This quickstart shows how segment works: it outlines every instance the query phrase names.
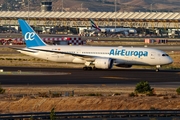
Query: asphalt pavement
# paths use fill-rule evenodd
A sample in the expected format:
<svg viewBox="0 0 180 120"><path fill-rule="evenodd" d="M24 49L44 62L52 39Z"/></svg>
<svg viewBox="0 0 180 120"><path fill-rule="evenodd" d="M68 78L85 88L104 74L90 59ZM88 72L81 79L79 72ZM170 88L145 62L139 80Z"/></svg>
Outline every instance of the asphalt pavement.
<svg viewBox="0 0 180 120"><path fill-rule="evenodd" d="M118 85L135 86L138 82L143 81L148 81L151 85L163 87L176 87L180 86L180 80L179 82L180 74L180 70L162 70L159 72L155 72L155 70L153 69L134 69L130 68L124 69L99 70L91 71L84 71L81 69L56 68L42 68L22 67L0 67L2 69L6 72L11 71L11 72L16 71L21 71L22 73L22 74L17 75L10 74L4 75L0 75L0 83L4 85L50 85L71 84L107 84ZM39 75L35 74L27 75L23 75L23 71L24 72L28 72L42 72L49 73L46 75ZM60 74L53 74L54 72L69 73L64 75Z"/></svg>

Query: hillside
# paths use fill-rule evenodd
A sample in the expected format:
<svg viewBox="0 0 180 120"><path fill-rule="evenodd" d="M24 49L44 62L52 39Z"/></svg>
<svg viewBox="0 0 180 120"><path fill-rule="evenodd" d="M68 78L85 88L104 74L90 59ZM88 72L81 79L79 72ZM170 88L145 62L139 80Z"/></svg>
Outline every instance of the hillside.
<svg viewBox="0 0 180 120"><path fill-rule="evenodd" d="M174 12L180 11L180 1L178 0L134 0L116 0L117 1L116 3L117 11L125 11L129 12L134 11L144 11L142 12L151 11L166 11L164 12L172 11L176 11ZM63 9L63 11L91 11L100 12L104 11L107 12L111 12L115 11L115 0L64 0L62 5L62 0L49 0L53 2L52 7L53 5L53 11L62 11L62 7ZM23 0L26 2L22 2L22 0L0 0L0 10L4 10L17 11L19 10L26 11L28 10L28 0ZM40 11L40 5L42 0L30 0L30 10L36 11Z"/></svg>

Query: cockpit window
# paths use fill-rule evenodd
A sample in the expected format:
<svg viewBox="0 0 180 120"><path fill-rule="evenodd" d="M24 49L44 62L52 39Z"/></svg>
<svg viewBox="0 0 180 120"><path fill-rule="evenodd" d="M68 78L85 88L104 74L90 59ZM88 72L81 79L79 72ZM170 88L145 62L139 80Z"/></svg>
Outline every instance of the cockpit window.
<svg viewBox="0 0 180 120"><path fill-rule="evenodd" d="M162 56L170 56L167 54L162 54Z"/></svg>

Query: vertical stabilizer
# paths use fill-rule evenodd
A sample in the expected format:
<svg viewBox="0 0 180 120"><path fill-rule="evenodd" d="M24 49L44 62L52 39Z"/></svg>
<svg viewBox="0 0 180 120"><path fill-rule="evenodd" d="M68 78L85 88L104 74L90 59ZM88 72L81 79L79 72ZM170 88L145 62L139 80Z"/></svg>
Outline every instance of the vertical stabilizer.
<svg viewBox="0 0 180 120"><path fill-rule="evenodd" d="M99 30L100 31L102 30L97 26L99 25L96 25L92 19L90 19L91 25L92 27Z"/></svg>
<svg viewBox="0 0 180 120"><path fill-rule="evenodd" d="M30 48L28 47L46 46L46 44L37 34L29 25L27 22L21 19L18 19L19 24L22 31L22 33L24 38L25 44L26 42L26 47Z"/></svg>

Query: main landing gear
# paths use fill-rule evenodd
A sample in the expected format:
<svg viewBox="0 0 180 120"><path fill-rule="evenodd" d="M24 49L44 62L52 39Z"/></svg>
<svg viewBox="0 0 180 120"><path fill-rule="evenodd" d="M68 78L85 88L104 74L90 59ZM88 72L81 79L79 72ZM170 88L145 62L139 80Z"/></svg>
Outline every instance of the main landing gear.
<svg viewBox="0 0 180 120"><path fill-rule="evenodd" d="M83 66L83 70L90 70L88 71L92 70L95 70L96 69L94 65L93 66L92 62L86 62L84 68Z"/></svg>
<svg viewBox="0 0 180 120"><path fill-rule="evenodd" d="M82 68L84 69L82 70L90 70L88 71L92 70L96 70L96 68L94 67L86 66Z"/></svg>
<svg viewBox="0 0 180 120"><path fill-rule="evenodd" d="M85 67L87 66L83 67L83 70L92 70L92 67Z"/></svg>

